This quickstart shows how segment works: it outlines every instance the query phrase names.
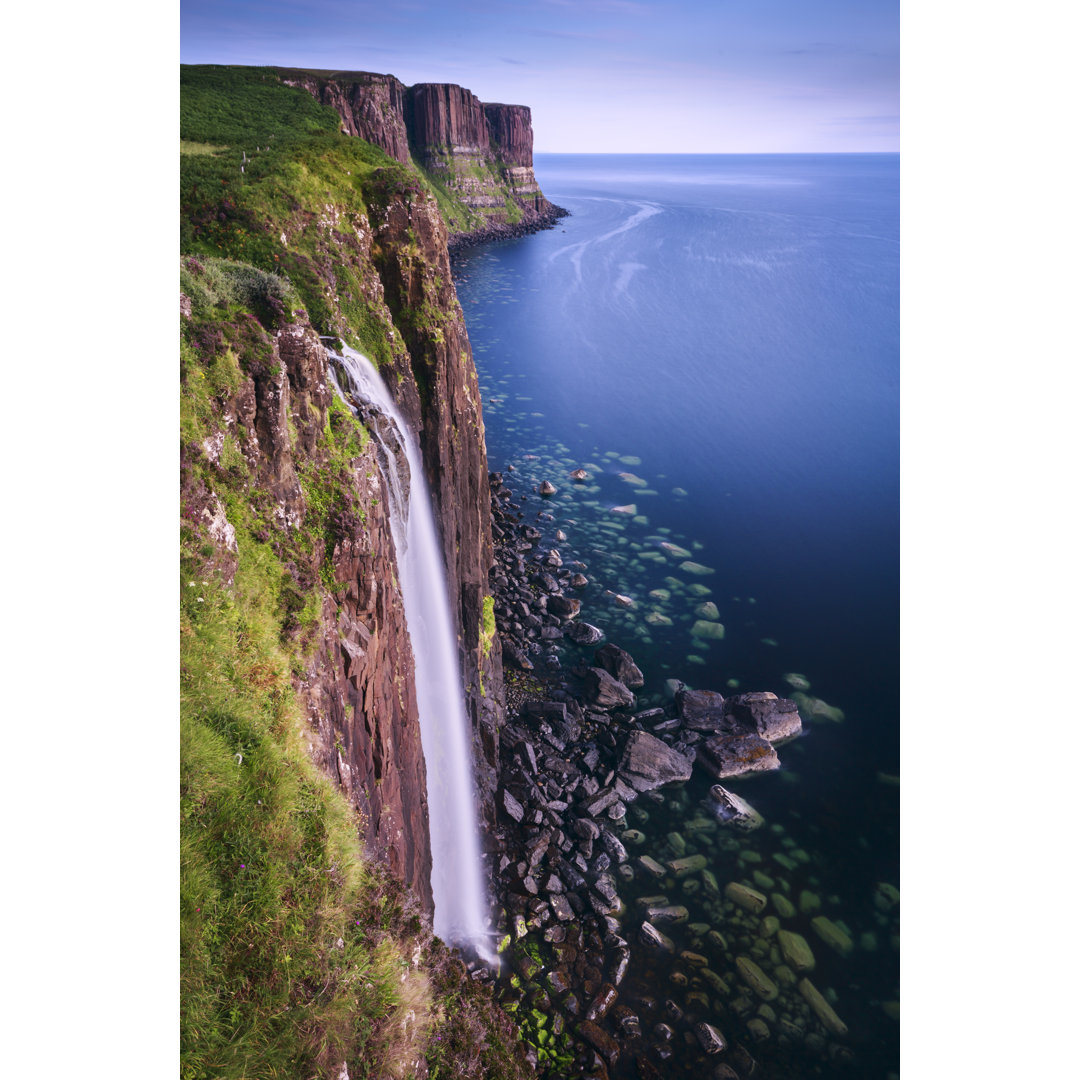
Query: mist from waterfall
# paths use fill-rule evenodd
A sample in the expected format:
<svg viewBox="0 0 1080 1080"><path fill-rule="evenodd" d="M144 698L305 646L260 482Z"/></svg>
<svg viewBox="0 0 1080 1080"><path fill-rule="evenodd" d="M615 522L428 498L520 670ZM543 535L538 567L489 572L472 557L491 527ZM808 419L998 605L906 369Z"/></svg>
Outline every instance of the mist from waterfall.
<svg viewBox="0 0 1080 1080"><path fill-rule="evenodd" d="M341 353L329 352L348 379L355 402L341 395L356 411L373 437L389 496L391 525L408 632L413 649L420 728L426 769L432 860L431 884L434 903L434 932L447 943L470 948L489 963L497 963L489 921L489 907L483 883L470 740L456 640L440 541L418 443L395 405L374 365L363 355L343 345Z"/></svg>

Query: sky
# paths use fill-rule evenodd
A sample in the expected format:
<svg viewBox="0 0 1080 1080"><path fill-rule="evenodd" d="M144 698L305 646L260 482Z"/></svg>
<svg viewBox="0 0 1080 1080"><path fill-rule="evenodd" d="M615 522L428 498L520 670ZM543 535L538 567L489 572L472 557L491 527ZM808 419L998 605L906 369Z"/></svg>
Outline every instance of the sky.
<svg viewBox="0 0 1080 1080"><path fill-rule="evenodd" d="M291 66L390 73L405 83L448 82L466 86L482 100L531 106L536 152L657 153L876 152L899 150L899 0L407 0L180 0L180 62Z"/></svg>

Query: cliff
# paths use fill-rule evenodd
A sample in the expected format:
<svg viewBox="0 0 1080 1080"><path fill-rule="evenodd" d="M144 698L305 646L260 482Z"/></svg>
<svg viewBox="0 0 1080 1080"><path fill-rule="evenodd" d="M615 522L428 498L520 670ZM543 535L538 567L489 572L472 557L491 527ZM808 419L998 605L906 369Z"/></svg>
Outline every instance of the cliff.
<svg viewBox="0 0 1080 1080"><path fill-rule="evenodd" d="M361 72L308 71L275 68L286 85L300 87L339 114L342 130L375 144L400 163L412 162L435 188L444 216L451 226L451 240L518 233L546 226L566 213L543 197L533 173L531 112L526 106L482 103L471 91L455 84L418 84L407 88L392 76Z"/></svg>
<svg viewBox="0 0 1080 1080"><path fill-rule="evenodd" d="M383 483L366 433L334 392L320 335L342 338L375 361L421 444L443 543L485 816L491 823L502 691L501 648L484 625L488 574L493 560L483 422L475 369L450 274L447 230L436 195L412 165L402 163L407 99L390 76L332 86L289 88L267 69L189 68L182 70L181 189L181 522L185 643L205 640L206 655L183 661L193 743L211 738L226 776L234 758L241 778L268 754L283 759L281 777L304 777L311 763L339 791L333 797L312 779L284 789L253 776L240 816L230 825L221 816L223 792L195 750L185 751L189 808L184 874L192 956L209 956L202 982L246 1014L250 980L290 987L284 1001L302 1027L305 988L325 985L326 946L311 945L310 974L280 982L280 955L297 957L301 938L256 962L240 948L256 931L219 898L233 895L253 867L275 864L271 923L298 934L327 904L318 890L347 888L341 844L351 828L368 853L411 886L422 909L431 909L425 767L417 720L413 662L397 580ZM448 975L449 998L411 1033L411 1049L450 1075L517 1075L513 1054L497 1039L489 1040L483 1073L457 1067L433 1032L471 1024ZM331 921L349 956L352 910L371 948L388 933L376 907L335 899ZM210 1005L189 1036L203 1051L206 1026L222 1025L220 1045L230 1045L229 1022ZM343 797L353 824L327 833L320 824ZM340 1060L369 1052L344 1034ZM250 721L232 722L226 715L250 698ZM424 1076L417 1063L382 1046L379 1052ZM475 1046L478 1035L455 1029L454 1047ZM209 687L232 687L217 704L207 705ZM293 830L261 823L265 807ZM338 1075L333 1053L319 1067Z"/></svg>

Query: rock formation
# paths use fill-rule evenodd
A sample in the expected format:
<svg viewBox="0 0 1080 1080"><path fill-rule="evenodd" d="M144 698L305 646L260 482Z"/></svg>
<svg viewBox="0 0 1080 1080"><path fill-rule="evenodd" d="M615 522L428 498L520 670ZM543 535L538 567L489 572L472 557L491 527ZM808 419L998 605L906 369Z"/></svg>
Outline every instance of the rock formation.
<svg viewBox="0 0 1080 1080"><path fill-rule="evenodd" d="M407 88L393 76L362 72L313 72L284 68L276 69L287 85L300 87L340 114L343 132L366 139L403 164L412 161L455 200L473 212L470 220L456 228L450 240L490 235L513 235L546 225L566 213L546 200L535 179L532 156L533 138L530 109L525 106L481 102L471 91L454 84L421 83Z"/></svg>

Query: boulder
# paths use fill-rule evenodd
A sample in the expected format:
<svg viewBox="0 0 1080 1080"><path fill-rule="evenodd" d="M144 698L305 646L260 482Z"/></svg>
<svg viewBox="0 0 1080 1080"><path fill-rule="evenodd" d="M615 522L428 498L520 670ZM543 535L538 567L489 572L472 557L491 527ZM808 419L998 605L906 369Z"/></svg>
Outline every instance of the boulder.
<svg viewBox="0 0 1080 1080"><path fill-rule="evenodd" d="M811 919L811 926L820 939L827 945L842 956L850 955L854 947L851 937L825 916L820 915Z"/></svg>
<svg viewBox="0 0 1080 1080"><path fill-rule="evenodd" d="M712 802L712 808L722 823L743 831L751 831L761 826L764 822L763 817L747 802L717 783L710 788L710 795Z"/></svg>
<svg viewBox="0 0 1080 1080"><path fill-rule="evenodd" d="M616 679L629 688L638 688L644 686L644 678L641 671L627 652L612 643L607 643L597 650L594 655L594 664L604 669Z"/></svg>
<svg viewBox="0 0 1080 1080"><path fill-rule="evenodd" d="M532 671L534 666L522 650L505 635L502 639L502 651L504 664L513 665L523 671Z"/></svg>
<svg viewBox="0 0 1080 1080"><path fill-rule="evenodd" d="M736 960L736 967L743 979L760 998L765 1001L775 1000L779 993L778 987L749 957L739 956Z"/></svg>
<svg viewBox="0 0 1080 1080"><path fill-rule="evenodd" d="M757 734L771 742L792 737L801 733L802 725L796 701L779 697L769 692L751 692L729 697L724 704L724 731L735 734Z"/></svg>
<svg viewBox="0 0 1080 1080"><path fill-rule="evenodd" d="M714 735L702 744L697 758L712 775L721 780L725 778L751 772L772 770L780 767L779 758L770 743L758 735Z"/></svg>
<svg viewBox="0 0 1080 1080"><path fill-rule="evenodd" d="M595 644L602 640L604 636L604 632L598 628L585 622L572 622L564 628L564 636L569 637L576 645L587 646Z"/></svg>
<svg viewBox="0 0 1080 1080"><path fill-rule="evenodd" d="M519 801L513 796L509 790L503 788L502 795L502 804L505 811L515 822L521 823L524 813L524 809Z"/></svg>
<svg viewBox="0 0 1080 1080"><path fill-rule="evenodd" d="M569 474L569 478L578 483L583 483L588 481L590 477L588 472L583 469L576 469Z"/></svg>
<svg viewBox="0 0 1080 1080"><path fill-rule="evenodd" d="M781 918L793 918L796 914L796 909L789 899L781 893L772 893L770 897L774 907Z"/></svg>
<svg viewBox="0 0 1080 1080"><path fill-rule="evenodd" d="M702 1022L695 1025L694 1031L704 1052L710 1054L720 1053L726 1048L727 1044L722 1034L710 1024Z"/></svg>
<svg viewBox="0 0 1080 1080"><path fill-rule="evenodd" d="M798 988L801 995L827 1030L838 1036L846 1035L848 1029L819 991L805 977L798 983Z"/></svg>
<svg viewBox="0 0 1080 1080"><path fill-rule="evenodd" d="M587 670L584 680L586 696L589 702L603 709L622 707L632 707L636 700L631 691L602 668L591 667Z"/></svg>
<svg viewBox="0 0 1080 1080"><path fill-rule="evenodd" d="M767 906L767 900L765 896L755 890L736 882L731 882L725 888L725 895L737 905L754 914L759 914Z"/></svg>
<svg viewBox="0 0 1080 1080"><path fill-rule="evenodd" d="M785 930L779 930L778 937L781 952L787 964L796 972L801 973L811 971L815 968L815 959L809 945L801 935Z"/></svg>
<svg viewBox="0 0 1080 1080"><path fill-rule="evenodd" d="M547 604L547 612L565 618L572 619L577 616L581 608L581 600L574 598L553 595L548 597Z"/></svg>
<svg viewBox="0 0 1080 1080"><path fill-rule="evenodd" d="M709 732L720 732L723 713L724 699L720 693L708 690L694 690L684 689L676 693L676 701L679 714L685 725L693 730Z"/></svg>
<svg viewBox="0 0 1080 1080"><path fill-rule="evenodd" d="M640 938L643 944L658 951L674 954L675 948L673 941L658 930L650 922L644 921L640 931Z"/></svg>
<svg viewBox="0 0 1080 1080"><path fill-rule="evenodd" d="M567 718L566 703L543 700L545 701L530 701L525 703L522 709L523 715L536 722L545 721L549 723L565 723Z"/></svg>
<svg viewBox="0 0 1080 1080"><path fill-rule="evenodd" d="M703 854L695 854L686 856L669 861L667 865L677 879L705 869L708 865L708 859Z"/></svg>
<svg viewBox="0 0 1080 1080"><path fill-rule="evenodd" d="M655 789L669 783L689 780L692 773L692 764L688 758L673 749L656 737L646 732L636 731L631 733L620 762L618 771L635 790L643 792Z"/></svg>
<svg viewBox="0 0 1080 1080"><path fill-rule="evenodd" d="M539 493L544 496L550 496L556 494L557 490L553 484L549 481L545 480L539 485Z"/></svg>
<svg viewBox="0 0 1080 1080"><path fill-rule="evenodd" d="M581 1022L578 1028L580 1035L597 1050L602 1057L610 1064L614 1064L620 1054L616 1040L593 1021L586 1019Z"/></svg>

